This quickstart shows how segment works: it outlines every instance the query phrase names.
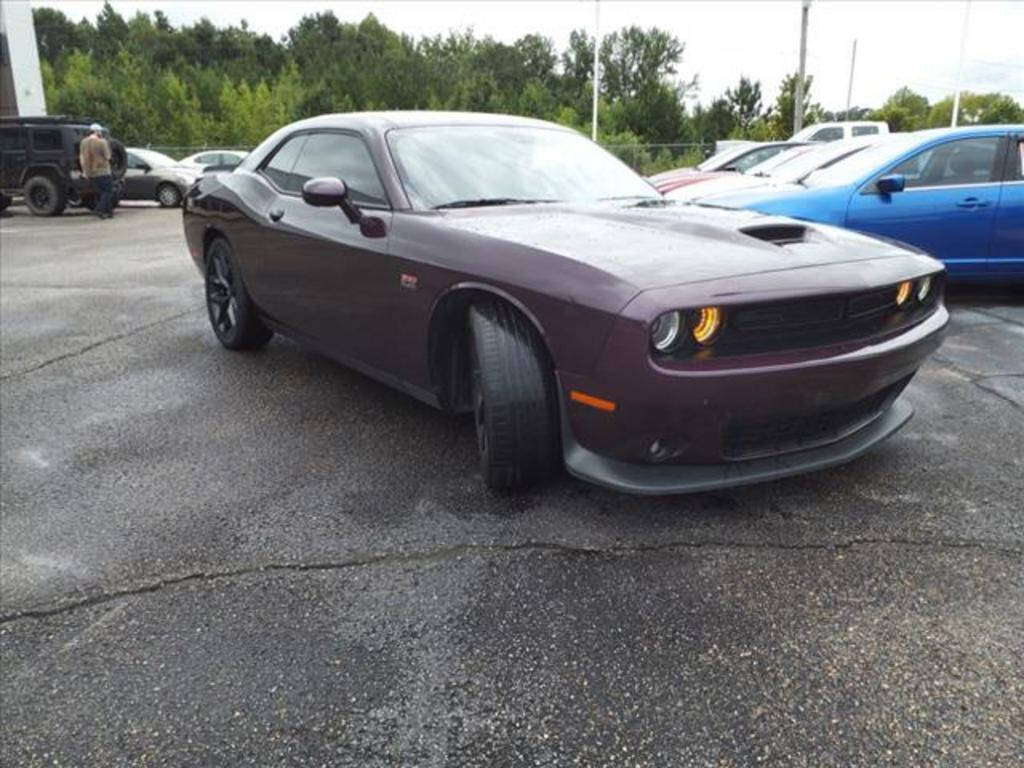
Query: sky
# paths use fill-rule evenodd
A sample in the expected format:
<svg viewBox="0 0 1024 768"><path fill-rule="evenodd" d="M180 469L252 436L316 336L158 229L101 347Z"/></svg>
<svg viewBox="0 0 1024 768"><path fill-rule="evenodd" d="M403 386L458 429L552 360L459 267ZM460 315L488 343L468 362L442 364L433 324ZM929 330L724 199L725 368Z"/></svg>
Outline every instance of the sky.
<svg viewBox="0 0 1024 768"><path fill-rule="evenodd" d="M845 109L853 40L858 40L851 102L856 105L877 107L897 88L905 84L934 102L954 92L966 0L859 0L851 1L811 0L806 71L814 77L811 98L831 110ZM594 28L596 4L591 0L402 0L333 2L242 0L114 0L113 7L125 16L162 9L173 25L189 24L204 16L220 26L246 20L251 28L279 38L304 15L330 10L342 21L359 21L370 12L391 29L417 37L467 28L507 43L531 32L549 36L561 50L574 27ZM699 75L700 90L695 98L706 104L738 81L741 75L761 81L765 107L773 101L781 78L799 67L800 0L733 1L647 0L599 0L600 27L603 34L631 24L668 29L686 44L678 75L684 79ZM1024 0L974 0L970 3L962 82L964 90L1003 91L1024 104ZM103 0L31 0L33 6L56 7L73 19L96 17Z"/></svg>

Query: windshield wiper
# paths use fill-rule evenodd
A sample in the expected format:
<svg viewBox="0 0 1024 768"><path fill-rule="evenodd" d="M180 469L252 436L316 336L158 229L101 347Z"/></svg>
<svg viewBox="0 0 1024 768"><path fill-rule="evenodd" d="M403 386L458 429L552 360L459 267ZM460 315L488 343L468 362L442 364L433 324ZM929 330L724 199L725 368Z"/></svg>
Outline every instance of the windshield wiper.
<svg viewBox="0 0 1024 768"><path fill-rule="evenodd" d="M539 199L525 199L504 197L502 198L483 198L477 199L457 200L434 206L433 209L465 208L522 204L551 203L557 200Z"/></svg>

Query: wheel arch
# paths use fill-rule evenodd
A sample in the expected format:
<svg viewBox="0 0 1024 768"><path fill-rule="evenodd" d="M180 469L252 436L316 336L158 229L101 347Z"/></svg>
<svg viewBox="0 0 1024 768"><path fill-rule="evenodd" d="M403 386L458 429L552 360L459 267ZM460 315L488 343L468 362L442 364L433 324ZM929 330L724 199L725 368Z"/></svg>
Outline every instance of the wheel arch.
<svg viewBox="0 0 1024 768"><path fill-rule="evenodd" d="M210 226L203 232L202 241L202 251L203 265L207 262L210 246L215 239L223 239L228 242L229 246L233 247L230 239L225 232L216 226Z"/></svg>
<svg viewBox="0 0 1024 768"><path fill-rule="evenodd" d="M466 314L470 306L479 301L499 301L508 305L525 318L539 337L549 365L554 372L554 360L548 337L540 320L523 302L503 289L485 283L473 282L460 282L445 289L435 300L430 313L427 344L428 370L431 389L437 393L442 409L463 413L469 406L469 375L466 342Z"/></svg>
<svg viewBox="0 0 1024 768"><path fill-rule="evenodd" d="M19 185L22 189L32 177L39 176L45 176L64 189L65 194L69 185L68 181L56 166L45 164L35 164L26 166L21 175Z"/></svg>

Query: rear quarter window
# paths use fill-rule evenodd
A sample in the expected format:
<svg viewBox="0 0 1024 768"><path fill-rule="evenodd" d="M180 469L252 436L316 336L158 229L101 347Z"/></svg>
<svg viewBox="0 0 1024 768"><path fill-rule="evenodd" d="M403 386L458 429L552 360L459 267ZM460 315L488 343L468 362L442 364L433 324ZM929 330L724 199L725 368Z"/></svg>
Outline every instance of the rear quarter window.
<svg viewBox="0 0 1024 768"><path fill-rule="evenodd" d="M25 134L23 130L18 128L4 128L0 130L0 150L7 151L17 151L24 150L26 146Z"/></svg>
<svg viewBox="0 0 1024 768"><path fill-rule="evenodd" d="M62 134L60 130L48 129L35 129L31 131L33 149L37 151L46 151L63 150Z"/></svg>

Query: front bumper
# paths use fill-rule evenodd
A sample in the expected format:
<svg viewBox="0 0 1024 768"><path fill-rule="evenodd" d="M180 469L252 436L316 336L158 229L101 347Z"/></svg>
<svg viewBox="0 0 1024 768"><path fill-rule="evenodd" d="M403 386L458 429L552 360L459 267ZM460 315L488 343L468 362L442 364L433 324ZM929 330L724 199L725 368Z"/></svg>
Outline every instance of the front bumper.
<svg viewBox="0 0 1024 768"><path fill-rule="evenodd" d="M599 455L576 442L563 415L563 451L565 466L570 474L580 479L618 491L642 495L666 495L702 492L763 482L836 466L850 461L866 452L901 428L913 416L913 408L904 398L897 400L875 420L851 435L835 443L794 453L716 465L648 465L621 461Z"/></svg>
<svg viewBox="0 0 1024 768"><path fill-rule="evenodd" d="M900 428L914 411L899 394L929 354L939 347L949 314L941 304L928 318L899 334L854 348L846 344L797 354L762 356L724 365L696 365L683 369L668 369L637 360L625 365L614 355L588 377L560 372L563 449L565 465L572 475L607 487L638 494L676 494L749 484L835 466L859 456ZM602 412L570 399L572 389L616 402L615 412ZM650 455L655 441L676 450L669 456ZM634 347L643 340L622 337L615 348Z"/></svg>

